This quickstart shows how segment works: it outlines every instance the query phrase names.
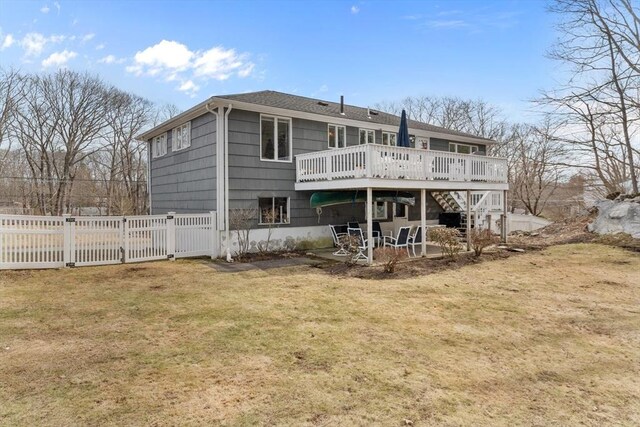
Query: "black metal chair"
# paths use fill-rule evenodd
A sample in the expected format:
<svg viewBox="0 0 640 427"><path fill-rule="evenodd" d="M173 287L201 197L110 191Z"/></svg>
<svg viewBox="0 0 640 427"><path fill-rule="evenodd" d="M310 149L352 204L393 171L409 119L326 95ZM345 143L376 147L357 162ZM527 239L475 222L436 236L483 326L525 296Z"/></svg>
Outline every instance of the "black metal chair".
<svg viewBox="0 0 640 427"><path fill-rule="evenodd" d="M384 246L392 247L397 250L399 248L406 248L408 257L409 255L409 249L408 245L409 235L411 229L410 225L405 227L401 227L396 238L388 236L384 236Z"/></svg>

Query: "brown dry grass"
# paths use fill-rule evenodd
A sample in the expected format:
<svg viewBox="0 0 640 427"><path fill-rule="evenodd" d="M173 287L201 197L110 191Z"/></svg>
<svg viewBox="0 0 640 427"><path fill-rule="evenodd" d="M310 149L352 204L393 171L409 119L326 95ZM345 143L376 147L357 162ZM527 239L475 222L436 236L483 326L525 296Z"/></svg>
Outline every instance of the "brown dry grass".
<svg viewBox="0 0 640 427"><path fill-rule="evenodd" d="M640 255L602 245L580 244L563 246L411 279L380 281L333 277L309 266L221 275L194 260L54 271L0 273L0 425L401 425L410 419L414 425L640 425Z"/></svg>

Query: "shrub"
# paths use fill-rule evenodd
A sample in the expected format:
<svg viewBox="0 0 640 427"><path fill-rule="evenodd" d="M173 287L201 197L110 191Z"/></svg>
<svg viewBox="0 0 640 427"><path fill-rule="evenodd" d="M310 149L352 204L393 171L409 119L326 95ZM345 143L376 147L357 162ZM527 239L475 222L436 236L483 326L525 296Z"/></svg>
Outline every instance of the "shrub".
<svg viewBox="0 0 640 427"><path fill-rule="evenodd" d="M257 215L257 209L248 208L250 209L237 209L231 210L229 220L230 230L236 231L238 243L238 250L236 254L239 259L243 257L248 253L250 246L250 234L251 230L254 226Z"/></svg>
<svg viewBox="0 0 640 427"><path fill-rule="evenodd" d="M345 263L348 265L353 265L357 261L357 257L360 252L359 246L359 238L352 235L348 234L341 236L339 240L341 244L347 252L348 254L345 258Z"/></svg>
<svg viewBox="0 0 640 427"><path fill-rule="evenodd" d="M436 228L429 231L430 239L440 246L443 255L449 256L451 259L455 259L462 248L460 245L459 240L461 236L460 232L454 228Z"/></svg>
<svg viewBox="0 0 640 427"><path fill-rule="evenodd" d="M480 257L484 249L499 242L498 236L494 235L490 230L486 229L482 230L475 228L471 230L469 237L470 242L473 249L476 257Z"/></svg>
<svg viewBox="0 0 640 427"><path fill-rule="evenodd" d="M375 249L374 254L375 259L380 260L383 264L383 268L386 273L394 273L397 263L407 257L406 251L393 249L393 248L384 247Z"/></svg>

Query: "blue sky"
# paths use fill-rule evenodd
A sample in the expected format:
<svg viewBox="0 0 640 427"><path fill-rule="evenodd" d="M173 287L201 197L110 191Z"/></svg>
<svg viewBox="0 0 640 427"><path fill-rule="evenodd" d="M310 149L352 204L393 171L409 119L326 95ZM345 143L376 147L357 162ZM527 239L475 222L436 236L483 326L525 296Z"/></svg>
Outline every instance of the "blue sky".
<svg viewBox="0 0 640 427"><path fill-rule="evenodd" d="M552 26L552 17L545 12L546 2L542 0L424 1L217 1L24 1L0 0L0 64L28 71L53 71L60 67L96 73L109 82L157 102L172 102L184 110L211 95L270 89L333 100L343 93L348 104L367 106L380 101L400 99L409 95L444 95L484 99L502 107L510 120L522 120L529 117L527 100L553 85L555 65L543 57L555 37Z"/></svg>

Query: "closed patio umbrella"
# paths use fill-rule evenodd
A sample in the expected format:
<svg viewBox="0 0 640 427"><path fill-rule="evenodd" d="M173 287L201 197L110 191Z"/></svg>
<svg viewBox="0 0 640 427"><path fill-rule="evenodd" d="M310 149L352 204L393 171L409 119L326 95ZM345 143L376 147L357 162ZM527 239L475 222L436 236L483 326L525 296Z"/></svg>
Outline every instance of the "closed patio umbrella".
<svg viewBox="0 0 640 427"><path fill-rule="evenodd" d="M404 109L402 111L400 125L397 140L397 146L402 147L410 147L410 143L406 113Z"/></svg>

